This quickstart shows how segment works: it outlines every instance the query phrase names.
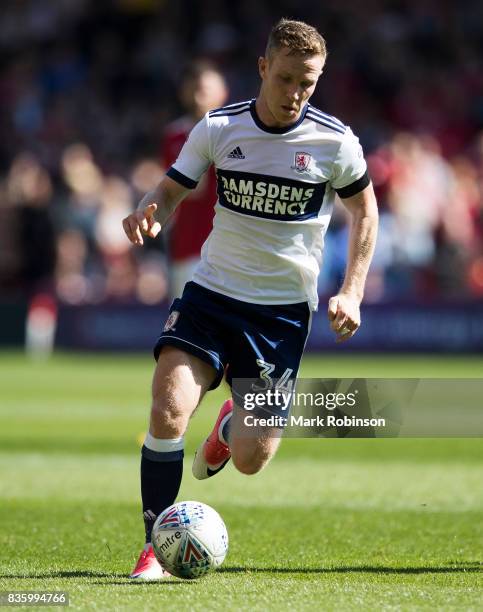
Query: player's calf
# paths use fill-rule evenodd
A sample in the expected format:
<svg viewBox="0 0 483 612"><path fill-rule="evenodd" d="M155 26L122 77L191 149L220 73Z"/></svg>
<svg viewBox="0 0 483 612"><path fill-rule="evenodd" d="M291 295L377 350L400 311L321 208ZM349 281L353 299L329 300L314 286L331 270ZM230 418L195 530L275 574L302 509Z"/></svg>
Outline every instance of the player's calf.
<svg viewBox="0 0 483 612"><path fill-rule="evenodd" d="M257 473L263 469L269 462L275 454L280 443L280 431L270 427L270 431L266 431L258 438L237 437L235 433L232 434L230 445L233 463L237 470L246 475L252 475Z"/></svg>
<svg viewBox="0 0 483 612"><path fill-rule="evenodd" d="M192 469L193 475L200 480L212 477L224 468L229 459L233 456L234 466L242 473L248 475L255 474L265 467L275 453L280 442L281 429L270 427L246 427L244 418L247 412L234 406L232 400L228 400L223 404L214 427L207 439L203 441L195 454Z"/></svg>

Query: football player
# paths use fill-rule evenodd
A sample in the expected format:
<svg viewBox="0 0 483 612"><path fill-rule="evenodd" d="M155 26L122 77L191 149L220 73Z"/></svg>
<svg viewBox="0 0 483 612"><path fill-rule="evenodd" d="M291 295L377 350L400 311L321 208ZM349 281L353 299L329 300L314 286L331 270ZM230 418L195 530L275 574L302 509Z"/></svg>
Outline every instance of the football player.
<svg viewBox="0 0 483 612"><path fill-rule="evenodd" d="M260 388L270 389L276 380L288 388L295 380L310 327L311 314L317 307L317 280L322 258L324 238L337 194L351 215L347 269L341 288L328 302L329 323L339 341L347 341L357 332L366 277L375 246L378 218L376 201L359 140L347 125L308 103L326 63L325 41L315 28L302 22L283 19L272 28L264 56L257 60L262 85L257 98L211 110L196 124L178 157L156 189L143 198L136 211L122 221L127 236L134 245L142 245L146 236L154 239L178 204L198 183L211 164L216 167L218 195L213 228L202 249L201 260L180 298L175 300L154 351L157 362L153 380L150 425L141 453L141 491L147 543L131 576L147 580L164 576L151 548L151 529L158 514L175 501L181 482L183 466L183 438L190 418L206 392L218 386L225 374L229 385L236 379L258 379ZM280 442L280 428L263 427L255 432L247 431L239 401L225 401L213 430L197 451L192 471L199 480L213 476L231 459L236 469L245 474L256 474L272 458Z"/></svg>

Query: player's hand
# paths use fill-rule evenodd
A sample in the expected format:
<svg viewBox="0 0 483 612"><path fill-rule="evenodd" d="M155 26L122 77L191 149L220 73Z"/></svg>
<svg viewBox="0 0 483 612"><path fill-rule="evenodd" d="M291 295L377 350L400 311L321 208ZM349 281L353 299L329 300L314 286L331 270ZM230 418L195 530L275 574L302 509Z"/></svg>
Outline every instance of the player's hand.
<svg viewBox="0 0 483 612"><path fill-rule="evenodd" d="M360 326L360 304L358 299L346 294L339 294L330 298L328 305L328 317L331 329L336 333L336 342L343 342L351 338L356 332Z"/></svg>
<svg viewBox="0 0 483 612"><path fill-rule="evenodd" d="M158 235L161 230L161 224L154 219L154 214L157 209L157 203L151 203L143 208L140 208L123 219L122 224L127 237L133 245L143 245L144 241L142 236L146 235L154 239Z"/></svg>

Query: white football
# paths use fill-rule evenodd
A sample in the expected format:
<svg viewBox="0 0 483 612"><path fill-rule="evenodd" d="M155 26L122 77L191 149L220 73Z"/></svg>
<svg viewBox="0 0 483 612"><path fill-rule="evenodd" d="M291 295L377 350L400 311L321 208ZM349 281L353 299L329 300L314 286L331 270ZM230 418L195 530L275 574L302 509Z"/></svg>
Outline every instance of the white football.
<svg viewBox="0 0 483 612"><path fill-rule="evenodd" d="M155 556L163 567L170 573L180 578L189 579L198 578L212 569L221 565L228 551L228 535L224 522L218 513L208 505L195 501L183 501L170 506L159 515L154 525L152 533L152 543Z"/></svg>

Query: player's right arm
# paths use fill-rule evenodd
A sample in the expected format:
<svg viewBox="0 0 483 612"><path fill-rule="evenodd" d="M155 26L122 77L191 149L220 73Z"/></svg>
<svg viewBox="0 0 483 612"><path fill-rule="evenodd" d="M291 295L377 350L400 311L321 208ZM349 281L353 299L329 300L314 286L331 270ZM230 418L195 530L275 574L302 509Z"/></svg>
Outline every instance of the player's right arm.
<svg viewBox="0 0 483 612"><path fill-rule="evenodd" d="M154 190L148 193L143 197L135 211L122 220L123 228L129 240L135 245L143 245L143 235L154 238L158 235L169 216L173 213L177 206L186 196L191 190L170 178L169 176L165 176Z"/></svg>
<svg viewBox="0 0 483 612"><path fill-rule="evenodd" d="M158 235L169 216L173 213L176 207L197 184L203 174L212 162L209 140L208 127L208 113L192 130L180 153L179 157L155 189L145 195L134 212L123 219L123 229L133 245L143 245L143 234L153 238Z"/></svg>

